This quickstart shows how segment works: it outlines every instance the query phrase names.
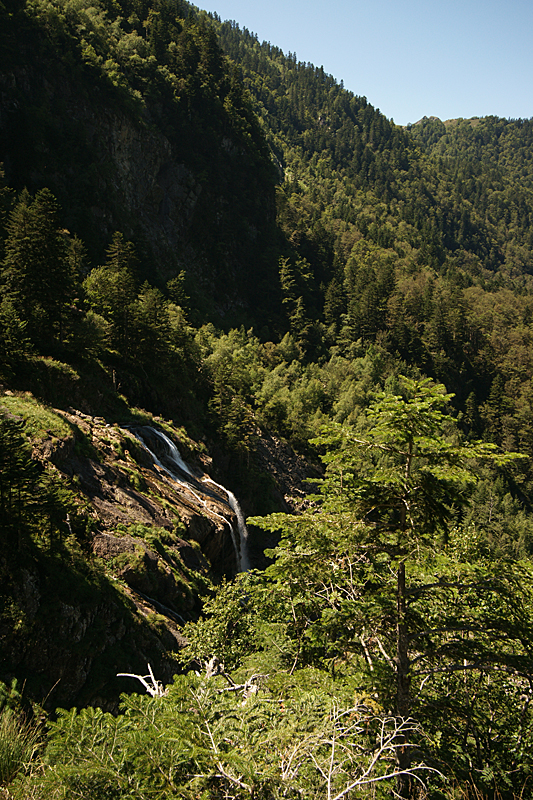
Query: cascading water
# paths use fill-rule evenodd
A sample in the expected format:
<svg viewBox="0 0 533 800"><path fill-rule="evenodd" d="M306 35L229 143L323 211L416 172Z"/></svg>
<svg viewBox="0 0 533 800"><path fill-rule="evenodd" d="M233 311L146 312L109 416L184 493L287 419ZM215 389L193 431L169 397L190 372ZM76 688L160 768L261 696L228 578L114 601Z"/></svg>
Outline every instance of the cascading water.
<svg viewBox="0 0 533 800"><path fill-rule="evenodd" d="M248 571L251 567L248 554L248 534L242 510L234 494L225 487L217 483L208 477L204 477L204 482L212 484L226 493L228 498L228 504L236 516L240 543L240 571Z"/></svg>
<svg viewBox="0 0 533 800"><path fill-rule="evenodd" d="M149 430L165 443L167 447L168 455L175 465L179 467L181 470L192 478L195 478L188 466L183 460L179 451L175 444L164 433L149 426Z"/></svg>
<svg viewBox="0 0 533 800"><path fill-rule="evenodd" d="M142 435L143 429L136 428L131 430L153 459L156 464L176 482L187 490L209 513L218 518L228 525L235 552L238 572L250 570L250 563L248 553L248 534L243 513L235 496L228 489L212 480L209 476L205 475L199 478L195 476L183 459L176 446L165 434L154 428L146 426L145 431L149 431L151 435L156 437L165 444L165 458L171 464L172 469L165 465L148 445ZM182 479L180 472L186 475L193 481L212 485L224 492L227 496L227 503L236 516L239 538L238 542L232 522L211 509L208 509L206 501L198 495L190 481Z"/></svg>

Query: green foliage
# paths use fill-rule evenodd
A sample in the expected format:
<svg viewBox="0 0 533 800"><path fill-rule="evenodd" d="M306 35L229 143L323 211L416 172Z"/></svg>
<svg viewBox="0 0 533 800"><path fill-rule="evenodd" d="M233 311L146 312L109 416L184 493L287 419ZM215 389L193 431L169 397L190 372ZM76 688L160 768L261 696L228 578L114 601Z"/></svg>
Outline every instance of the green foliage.
<svg viewBox="0 0 533 800"><path fill-rule="evenodd" d="M23 363L32 350L31 342L26 333L27 322L19 317L13 304L8 298L2 298L0 306L0 329L1 333L0 344L0 368L5 376L12 376Z"/></svg>
<svg viewBox="0 0 533 800"><path fill-rule="evenodd" d="M259 479L262 440L284 438L308 456L322 453L325 477L299 517L277 514L254 522L281 537L268 570L223 584L204 604L202 620L187 625L183 664L203 665L216 655L245 685L251 672L260 675L246 704L223 673L208 680L192 674L177 680L166 699L128 698L119 718L91 709L63 713L53 728L45 769L29 790L43 797L329 797L369 793L362 778L374 755L379 731L393 730L392 746L375 765L380 779L390 758L404 771L421 758L477 794L522 794L529 775L532 583L531 462L511 455L533 447L531 120L426 120L404 131L326 74L248 33L179 1L148 3L31 0L25 7L0 8L1 58L10 75L32 74L25 61L33 51L47 92L20 94L5 80L6 105L20 111L7 148L14 186L30 185L15 200L0 171L0 368L2 379L24 390L29 383L55 402L105 406L128 414L127 401L186 424L220 453L234 482L248 487L254 509L272 505ZM51 623L59 597L95 598L104 584L80 550L90 528L85 510L56 472L33 462L27 440L73 436L61 417L26 396L6 395L0 421L0 513L4 540L2 622L13 641L32 635L30 617L13 590L17 569L35 558L57 588L38 622ZM168 142L187 178L188 203L176 252L150 253L144 223L129 216L114 165L57 97L56 78L91 116L112 107L129 128ZM121 563L158 592L167 567L184 599L214 590L182 565L170 533L138 525L124 530L157 551L165 567L150 569L140 548ZM146 491L138 470L125 466L131 486ZM397 734L412 748L412 761L395 747ZM86 441L74 431L78 453L94 455ZM419 723L398 732L401 717L416 717ZM414 795L413 785L400 779L396 791ZM443 786L436 778L429 796L442 796ZM105 254L102 238L118 227ZM278 228L273 227L275 174Z"/></svg>
<svg viewBox="0 0 533 800"><path fill-rule="evenodd" d="M498 460L494 445L480 444L463 445L442 438L447 429L453 433L454 419L443 411L452 398L443 387L433 386L431 380L416 381L400 377L401 395L382 394L368 409L369 432L367 437L361 438L349 430L333 429L315 440L315 444L327 446L329 452L324 459L328 467L327 491L329 496L328 507L335 496L342 505L355 508L362 519L369 519L380 529L398 532L397 547L404 547L403 538L411 530L419 538L428 525L432 538L452 515L452 508L464 504L466 488L475 481L475 476L465 466L468 460L485 457ZM507 454L500 457L502 462L511 460L518 454ZM366 452L370 457L366 464L362 458Z"/></svg>
<svg viewBox="0 0 533 800"><path fill-rule="evenodd" d="M261 584L251 575L243 574L230 583L223 583L218 589L215 597L204 602L202 621L197 624L188 623L183 631L188 642L180 654L181 661L186 665L195 662L199 665L210 660L214 656L221 659L230 672L241 665L244 655L249 653L252 648L261 649L257 636L256 614L263 614L256 599L256 591L247 590Z"/></svg>
<svg viewBox="0 0 533 800"><path fill-rule="evenodd" d="M47 544L50 551L59 550L69 536L85 544L89 524L84 506L52 466L44 470L32 458L30 441L37 442L44 436L57 435L61 436L72 435L71 429L60 416L46 409L30 397L5 396L0 411L0 515L4 549L13 563L23 562L28 553ZM13 411L25 416L14 416ZM5 572L6 564L1 568Z"/></svg>
<svg viewBox="0 0 533 800"><path fill-rule="evenodd" d="M2 295L12 305L32 342L47 350L54 341L62 342L65 311L65 306L74 296L74 278L68 258L65 233L59 229L59 210L55 199L49 190L43 188L32 200L27 192L23 193L10 215L6 228L5 257L2 270Z"/></svg>
<svg viewBox="0 0 533 800"><path fill-rule="evenodd" d="M40 505L41 494L36 466L31 459L30 451L23 433L23 423L20 419L5 417L0 420L0 516L3 538L3 546L11 553L20 551L27 540L28 530L34 525L36 512Z"/></svg>
<svg viewBox="0 0 533 800"><path fill-rule="evenodd" d="M488 788L484 767L490 763L499 786L519 789L520 779L515 781L516 761L504 755L518 748L530 724L522 697L531 673L529 633L533 594L530 565L499 561L472 546L473 527L457 527L458 511L467 500L466 490L476 482L472 467L475 459L511 461L516 454L497 455L489 445L458 443L453 418L444 413L450 398L441 386L401 379L402 394L383 394L368 408L366 428L359 432L347 427L331 427L315 442L326 448L327 473L321 488L320 506L297 517L278 514L252 522L282 534L266 576L273 582L272 592L292 620L283 630L298 646L292 668L309 663L357 676L369 690L376 689L383 707L394 707L400 716L415 715L431 735L425 754L445 772L466 780L468 763L475 768L480 787ZM516 699L505 706L506 723L500 728L490 723L485 711L499 706L504 693ZM529 761L521 756L520 775L526 775ZM405 770L411 761L404 753L397 763ZM399 792L411 796L413 789L401 782ZM458 745L457 730L464 731L460 757Z"/></svg>
<svg viewBox="0 0 533 800"><path fill-rule="evenodd" d="M124 242L122 234L116 233L107 254L108 260L105 266L94 268L84 281L84 290L92 309L109 323L109 340L111 347L125 354L129 352L132 335L131 322L133 302L136 296L133 269L133 249L131 243Z"/></svg>
<svg viewBox="0 0 533 800"><path fill-rule="evenodd" d="M176 678L165 698L123 697L123 713L116 718L97 709L63 712L52 726L43 775L30 784L34 792L67 798L96 797L163 798L176 795L181 797L284 798L308 797L341 799L352 792L374 786L381 797L380 787L395 778L390 762L405 733L417 730L414 723L399 724L392 716L382 714L368 698L350 696L348 687L338 687L340 694L334 694L326 678L311 670L291 680L279 680L270 687L263 681L249 684L256 690L246 693L245 684L236 685L228 675L202 678L193 674ZM428 772L421 764L412 769L422 777Z"/></svg>
<svg viewBox="0 0 533 800"><path fill-rule="evenodd" d="M0 786L8 786L14 780L18 773L29 768L32 760L41 746L40 735L37 725L26 721L9 708L5 706L0 712Z"/></svg>

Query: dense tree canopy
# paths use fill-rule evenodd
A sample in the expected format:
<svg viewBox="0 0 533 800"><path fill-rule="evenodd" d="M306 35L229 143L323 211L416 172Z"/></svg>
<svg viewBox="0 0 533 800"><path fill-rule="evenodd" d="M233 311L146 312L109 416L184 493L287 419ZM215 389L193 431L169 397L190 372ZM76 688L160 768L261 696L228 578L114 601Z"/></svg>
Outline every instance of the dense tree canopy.
<svg viewBox="0 0 533 800"><path fill-rule="evenodd" d="M531 120L425 120L402 129L324 71L180 0L93 2L34 0L0 4L0 70L10 108L1 147L8 174L0 173L0 376L3 391L33 394L59 407L82 406L119 423L136 406L185 426L222 465L230 485L248 504L261 567L213 588L199 621L185 626L184 672L162 697L126 697L116 718L97 709L63 712L50 724L47 748L33 775L17 777L8 790L16 797L181 797L332 798L355 797L506 798L528 797L531 768L532 594L533 301ZM51 465L32 459L32 432L6 407L0 408L0 518L3 540L0 573L9 585L1 620L17 618L16 577L29 559L94 576L89 546L91 520L75 487L63 485ZM176 251L153 248L118 183L120 169L86 133L86 119L66 119L50 86L55 74L91 113L98 107L165 143L159 188L163 196L168 175L185 175L182 230ZM302 464L288 514L267 444ZM171 200L158 195L147 215L163 219ZM46 78L31 88L37 66Z"/></svg>

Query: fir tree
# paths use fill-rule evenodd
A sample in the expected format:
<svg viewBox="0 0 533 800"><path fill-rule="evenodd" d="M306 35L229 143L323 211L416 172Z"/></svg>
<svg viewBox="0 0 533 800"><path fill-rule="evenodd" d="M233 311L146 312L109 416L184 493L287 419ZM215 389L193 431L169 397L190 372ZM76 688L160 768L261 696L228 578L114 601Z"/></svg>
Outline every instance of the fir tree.
<svg viewBox="0 0 533 800"><path fill-rule="evenodd" d="M43 189L32 199L28 192L24 191L9 217L2 274L2 292L12 305L21 321L26 322L26 332L32 342L46 351L54 344L62 342L66 307L73 297L74 281L67 248L67 232L59 228L59 209L55 199L49 190Z"/></svg>

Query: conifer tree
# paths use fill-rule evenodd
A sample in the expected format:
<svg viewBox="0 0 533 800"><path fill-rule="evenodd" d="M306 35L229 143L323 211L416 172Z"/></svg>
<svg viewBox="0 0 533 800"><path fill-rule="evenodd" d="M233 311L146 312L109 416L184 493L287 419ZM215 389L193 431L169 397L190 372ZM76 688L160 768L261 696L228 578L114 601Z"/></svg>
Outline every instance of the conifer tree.
<svg viewBox="0 0 533 800"><path fill-rule="evenodd" d="M2 261L4 256L4 242L5 232L4 227L8 211L11 205L12 200L13 190L6 185L3 164L0 163L0 261Z"/></svg>
<svg viewBox="0 0 533 800"><path fill-rule="evenodd" d="M504 574L492 563L462 561L468 534L457 532L457 515L476 479L470 463L478 457L504 463L517 454L497 455L493 445L460 443L455 422L445 410L451 396L428 380L416 381L401 379L400 394L384 394L367 410L368 428L359 432L347 426L331 426L314 442L327 449L323 458L327 466L320 507L297 517L279 514L253 519L254 524L283 533L274 564L267 569L289 601L294 618L294 636L299 642L298 660L350 662L357 653L367 665L369 679L385 707L393 707L399 718L417 717L426 726L439 728L440 721L433 716L436 703L446 707L445 697L458 671L463 670L464 688L454 702L454 712L468 704L470 682L502 665L516 676L517 686L528 684L533 668L529 655L532 640L522 616L531 613L533 596L531 576L518 565ZM407 772L419 742L407 742L397 753L399 769L407 776L399 780L398 791L402 797L414 797L415 788ZM502 635L511 645L501 647Z"/></svg>
<svg viewBox="0 0 533 800"><path fill-rule="evenodd" d="M2 294L10 301L18 316L27 325L26 332L32 342L45 351L52 345L62 341L66 305L73 298L74 282L67 251L67 232L59 228L59 206L49 189L42 189L33 200L27 190L23 191L8 220L4 259L2 271Z"/></svg>
<svg viewBox="0 0 533 800"><path fill-rule="evenodd" d="M37 474L23 432L23 424L22 420L7 416L0 416L0 530L2 531L3 547L15 554L19 551L29 530L29 525L34 523L33 512L35 503L39 495Z"/></svg>
<svg viewBox="0 0 533 800"><path fill-rule="evenodd" d="M122 232L115 232L106 254L107 258L105 264L92 270L84 282L85 293L92 308L110 324L110 345L124 355L128 354L130 349L131 327L133 315L133 305L136 295L136 281L135 277L136 263L135 249L132 243L125 240Z"/></svg>

